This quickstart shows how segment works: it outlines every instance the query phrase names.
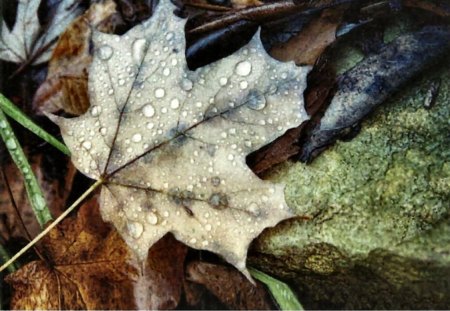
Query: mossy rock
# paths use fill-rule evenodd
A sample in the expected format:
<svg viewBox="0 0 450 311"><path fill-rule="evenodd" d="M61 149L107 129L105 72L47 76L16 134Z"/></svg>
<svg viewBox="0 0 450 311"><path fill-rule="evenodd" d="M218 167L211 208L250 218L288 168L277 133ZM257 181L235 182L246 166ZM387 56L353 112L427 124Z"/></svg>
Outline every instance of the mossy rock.
<svg viewBox="0 0 450 311"><path fill-rule="evenodd" d="M284 183L287 202L301 217L285 222L273 229L267 230L253 245L249 263L287 280L296 288L302 303L307 308L356 308L360 309L387 308L450 308L450 104L450 61L408 85L364 122L360 134L350 142L338 142L309 165L301 163L286 163L272 170L267 177L272 181ZM431 81L441 80L440 91L434 106L429 110L423 106Z"/></svg>

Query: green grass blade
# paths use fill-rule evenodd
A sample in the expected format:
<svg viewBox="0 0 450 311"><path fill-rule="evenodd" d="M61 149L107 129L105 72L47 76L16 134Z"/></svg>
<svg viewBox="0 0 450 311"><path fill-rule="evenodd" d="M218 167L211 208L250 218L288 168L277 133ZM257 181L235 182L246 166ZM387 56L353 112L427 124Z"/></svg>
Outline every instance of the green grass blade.
<svg viewBox="0 0 450 311"><path fill-rule="evenodd" d="M70 152L68 148L61 142L53 136L37 125L27 116L10 101L0 93L0 107L7 115L26 128L62 152L70 157Z"/></svg>
<svg viewBox="0 0 450 311"><path fill-rule="evenodd" d="M287 284L276 279L260 271L253 268L249 268L249 272L253 277L266 285L281 309L282 310L304 310L302 306L296 297L294 293Z"/></svg>
<svg viewBox="0 0 450 311"><path fill-rule="evenodd" d="M9 254L5 248L0 243L0 257L2 261L3 262L7 262L10 258ZM7 270L11 273L15 272L17 269L16 263L13 263L7 267Z"/></svg>
<svg viewBox="0 0 450 311"><path fill-rule="evenodd" d="M52 220L51 214L49 210L37 180L31 169L31 167L27 160L23 151L5 115L1 109L0 111L0 135L4 142L6 147L21 173L23 177L30 204L39 223L43 227L48 221Z"/></svg>

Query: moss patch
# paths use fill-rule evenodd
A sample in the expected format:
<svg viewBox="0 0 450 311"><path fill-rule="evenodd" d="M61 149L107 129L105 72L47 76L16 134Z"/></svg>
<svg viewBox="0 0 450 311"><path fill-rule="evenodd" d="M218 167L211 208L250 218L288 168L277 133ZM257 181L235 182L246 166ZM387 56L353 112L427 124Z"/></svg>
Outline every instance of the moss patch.
<svg viewBox="0 0 450 311"><path fill-rule="evenodd" d="M364 122L362 132L350 142L339 142L324 153L310 165L299 163L285 163L272 171L268 179L286 184L285 191L288 203L300 215L308 215L312 220L291 221L265 233L256 246L265 252L276 254L293 245L297 247L313 243L328 243L341 249L350 256L365 256L371 251L379 248L410 256L420 255L419 249L427 250L425 257L437 256L446 262L450 261L448 237L449 225L446 221L450 210L450 136L449 132L450 118L450 63L400 91L401 95L384 104L371 118ZM423 105L430 82L438 77L442 81L439 95L435 106L428 111ZM448 233L442 237L433 233L433 229ZM431 256L430 251L440 253Z"/></svg>

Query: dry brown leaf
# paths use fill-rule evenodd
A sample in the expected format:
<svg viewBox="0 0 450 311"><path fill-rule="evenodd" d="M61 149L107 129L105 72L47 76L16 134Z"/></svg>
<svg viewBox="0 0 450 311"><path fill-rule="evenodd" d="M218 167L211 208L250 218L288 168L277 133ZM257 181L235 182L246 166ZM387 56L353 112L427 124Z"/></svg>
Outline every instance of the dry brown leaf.
<svg viewBox="0 0 450 311"><path fill-rule="evenodd" d="M270 54L277 59L284 61L294 60L297 65L314 65L319 57L328 46L335 41L336 38L335 33L342 19L344 7L338 7L336 8L325 9L320 16L312 20L303 30L283 44L277 45L271 49Z"/></svg>
<svg viewBox="0 0 450 311"><path fill-rule="evenodd" d="M52 215L56 217L62 213L71 189L76 170L72 163L66 159L62 160L58 159L58 164L53 163L49 163L43 154L35 155L28 154L28 159L36 176ZM41 229L29 204L28 197L22 177L15 164L10 163L3 168L21 217L29 233L33 237L39 233ZM18 215L11 201L5 182L0 175L0 217L4 218L4 222L0 222L0 235L6 241L12 238L28 238L22 226ZM49 170L49 165L53 167L55 171Z"/></svg>
<svg viewBox="0 0 450 311"><path fill-rule="evenodd" d="M33 102L34 109L38 111L53 112L57 111L61 109L66 112L75 115L79 115L85 112L89 106L89 102L87 91L88 68L92 61L92 56L89 48L93 30L95 29L105 32L111 31L114 27L114 15L116 11L116 5L113 0L109 0L105 2L93 4L88 11L74 21L61 36L53 52L49 65L47 79L39 88L36 93Z"/></svg>
<svg viewBox="0 0 450 311"><path fill-rule="evenodd" d="M268 310L273 309L270 298L262 285L258 283L254 285L240 273L236 269L220 265L197 261L188 264L186 271L188 280L204 286L218 298L223 303L232 309L263 310Z"/></svg>
<svg viewBox="0 0 450 311"><path fill-rule="evenodd" d="M137 267L127 246L115 230L101 220L96 196L81 207L76 218L69 218L52 230L42 243L42 248L50 263L35 261L28 264L6 278L13 288L11 303L11 309L133 309L137 308L152 309L173 308L178 304L184 273L183 265L186 252L186 247L179 243L171 236L166 236L151 249L144 270Z"/></svg>

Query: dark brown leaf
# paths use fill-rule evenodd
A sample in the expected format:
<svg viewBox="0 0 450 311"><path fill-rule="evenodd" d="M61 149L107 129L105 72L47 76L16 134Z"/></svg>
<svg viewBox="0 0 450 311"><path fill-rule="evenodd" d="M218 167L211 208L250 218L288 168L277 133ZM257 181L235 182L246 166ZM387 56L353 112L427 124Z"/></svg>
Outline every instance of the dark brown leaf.
<svg viewBox="0 0 450 311"><path fill-rule="evenodd" d="M133 309L137 308L152 309L172 308L177 305L180 297L183 275L183 264L187 248L169 235L162 239L151 250L144 269L139 268L125 243L111 226L101 220L96 196L81 207L76 218L67 219L50 232L43 240L42 245L45 254L52 262L33 261L5 279L14 287L11 302L11 309Z"/></svg>
<svg viewBox="0 0 450 311"><path fill-rule="evenodd" d="M211 292L223 303L232 309L263 310L269 310L274 308L266 291L262 285L258 283L254 286L245 276L235 269L220 265L197 261L189 263L187 267L187 277L189 281L201 284L207 288Z"/></svg>
<svg viewBox="0 0 450 311"><path fill-rule="evenodd" d="M450 17L450 5L448 1L442 0L433 1L415 0L404 0L403 5L408 7L417 8L432 12L432 13L442 17Z"/></svg>
<svg viewBox="0 0 450 311"><path fill-rule="evenodd" d="M345 8L342 6L337 8L332 8L324 10L321 15L314 19L299 33L283 44L277 45L271 49L270 54L277 59L283 61L289 61L294 60L297 65L314 65L318 58L329 45L335 41L336 37L335 33L342 19Z"/></svg>

